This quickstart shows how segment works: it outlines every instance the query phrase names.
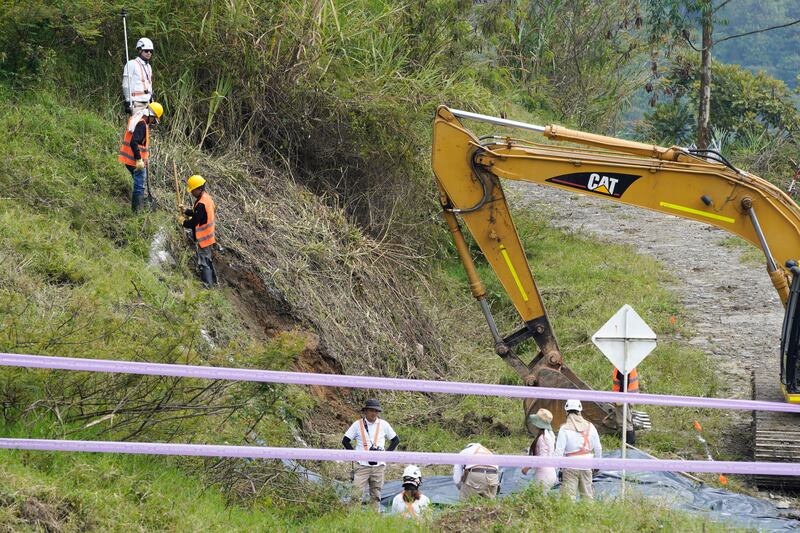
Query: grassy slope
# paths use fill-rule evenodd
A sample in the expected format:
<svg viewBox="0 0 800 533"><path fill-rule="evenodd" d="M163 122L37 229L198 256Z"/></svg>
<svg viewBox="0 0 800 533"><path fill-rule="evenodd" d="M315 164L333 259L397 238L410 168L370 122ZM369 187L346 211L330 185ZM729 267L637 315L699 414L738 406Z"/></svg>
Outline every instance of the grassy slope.
<svg viewBox="0 0 800 533"><path fill-rule="evenodd" d="M89 113L67 108L48 95L28 93L0 112L0 126L13 133L0 139L9 169L0 178L4 193L0 239L2 254L0 349L4 351L128 359L285 368L303 346L290 337L267 345L248 340L222 291L203 291L191 277L191 254L172 238L177 264L163 270L146 267L149 239L158 228L172 223L163 212L135 217L128 215L128 176L113 159L118 133L114 124ZM11 531L55 520L67 530L269 530L279 528L366 530L378 525L399 528L397 520L361 515L359 510L324 511L332 506L312 503L299 510L265 495L253 501L250 509L232 504L202 477L193 475L199 465L167 459L3 452L0 475L7 480L0 494L0 524ZM585 343L588 337L625 299L663 333L676 309L667 294L652 290L653 280L661 277L655 265L622 248L606 248L552 231L540 221L523 218L522 232L570 363L595 386L606 388L608 364ZM502 452L518 452L528 439L519 429L520 405L509 400L451 396L428 403L415 395L386 395L407 449L453 450L476 438ZM438 262L433 277L441 286L428 304L440 308L441 328L454 346L456 380L517 382L515 378L489 350L478 313L468 295L458 266L451 255ZM100 417L57 423L54 416L23 418L18 409L63 387L99 386L90 378L71 381L56 374L6 369L0 371L4 408L3 435L117 439L124 430L105 432L105 422L80 432L79 426ZM255 417L266 414L259 433L269 443L287 443L285 418L301 417L308 402L301 390L274 393L278 403L268 408L253 406L224 424L219 414L178 422L167 419L139 438L162 439L171 432L181 441L238 443ZM705 383L702 390L690 386L689 373L677 372L688 354L669 344L643 368L644 382L688 394L714 394L715 383ZM690 439L676 417L652 410L658 430L643 439L666 451L684 450ZM510 438L485 428L476 437L462 434L464 414L490 415L513 430ZM527 495L491 511L498 516L515 515L523 508L536 521L539 507L547 507L539 496ZM490 284L498 313L506 327L512 324L497 286ZM677 515L652 508L652 520L674 525ZM609 507L605 524L619 521L620 507ZM200 327L214 334L214 347L201 340ZM469 510L457 508L448 516L469 518ZM270 391L246 389L241 393L251 398ZM592 523L592 517L577 513L577 523ZM702 367L702 358L690 358Z"/></svg>

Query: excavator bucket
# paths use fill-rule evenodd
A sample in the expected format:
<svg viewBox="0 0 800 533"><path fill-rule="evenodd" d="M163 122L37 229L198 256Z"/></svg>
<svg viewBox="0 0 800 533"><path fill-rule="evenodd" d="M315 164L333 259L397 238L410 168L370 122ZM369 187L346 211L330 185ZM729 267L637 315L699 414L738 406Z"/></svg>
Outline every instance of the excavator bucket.
<svg viewBox="0 0 800 533"><path fill-rule="evenodd" d="M533 380L526 380L534 383L534 386L553 388L590 390L592 389L564 364L557 370L545 365L541 356L537 356L531 363ZM614 406L608 403L582 401L583 411L583 417L592 422L601 433L618 433L621 429L617 424ZM529 414L534 414L541 408L548 409L553 415L552 427L557 428L566 421L566 414L564 410L564 401L556 400L531 398L524 401L525 421L526 427L531 434L537 430L528 423ZM632 411L634 429L647 429L651 427L649 416L645 413L640 411Z"/></svg>

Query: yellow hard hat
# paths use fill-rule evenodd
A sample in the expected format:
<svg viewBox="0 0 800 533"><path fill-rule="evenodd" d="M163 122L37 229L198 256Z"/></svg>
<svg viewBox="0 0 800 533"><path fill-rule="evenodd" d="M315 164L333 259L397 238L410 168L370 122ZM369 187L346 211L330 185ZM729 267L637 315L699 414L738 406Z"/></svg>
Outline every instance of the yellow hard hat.
<svg viewBox="0 0 800 533"><path fill-rule="evenodd" d="M148 104L148 108L153 112L157 120L161 120L160 119L163 113L163 107L160 103L156 102L152 102Z"/></svg>
<svg viewBox="0 0 800 533"><path fill-rule="evenodd" d="M206 182L202 176L198 175L194 175L189 177L187 181L187 187L188 193L195 189L205 184Z"/></svg>

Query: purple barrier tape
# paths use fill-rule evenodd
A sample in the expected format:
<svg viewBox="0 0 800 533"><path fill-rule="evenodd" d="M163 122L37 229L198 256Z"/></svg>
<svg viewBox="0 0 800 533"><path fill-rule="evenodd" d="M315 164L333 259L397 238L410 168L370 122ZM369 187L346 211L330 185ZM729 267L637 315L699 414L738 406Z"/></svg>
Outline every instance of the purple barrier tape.
<svg viewBox="0 0 800 533"><path fill-rule="evenodd" d="M452 453L408 452L378 452L324 449L243 446L124 442L22 439L2 438L0 442L0 448L24 450L169 455L270 459L313 460L340 461L368 460L412 464L464 464L465 456ZM606 471L669 471L800 476L800 463L702 461L595 458L582 459L578 458L502 455L493 455L489 462L498 466L513 467L533 466L546 467L595 468Z"/></svg>
<svg viewBox="0 0 800 533"><path fill-rule="evenodd" d="M344 375L303 373L296 372L199 366L57 357L0 353L0 366L15 366L20 367L181 377L322 386L342 387L490 396L517 398L531 398L565 400L572 399L591 401L691 407L788 412L800 413L800 404L761 401L631 393L620 393L601 391L471 383Z"/></svg>

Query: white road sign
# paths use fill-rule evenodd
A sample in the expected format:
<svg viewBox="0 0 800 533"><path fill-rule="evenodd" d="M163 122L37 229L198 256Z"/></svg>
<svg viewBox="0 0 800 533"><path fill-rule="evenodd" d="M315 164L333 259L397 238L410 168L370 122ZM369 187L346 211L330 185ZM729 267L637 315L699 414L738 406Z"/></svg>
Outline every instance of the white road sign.
<svg viewBox="0 0 800 533"><path fill-rule="evenodd" d="M630 305L626 304L592 336L592 341L620 372L627 374L641 362L656 346L656 335Z"/></svg>

